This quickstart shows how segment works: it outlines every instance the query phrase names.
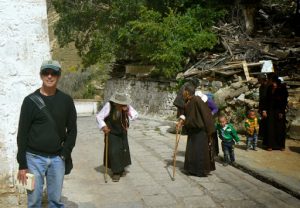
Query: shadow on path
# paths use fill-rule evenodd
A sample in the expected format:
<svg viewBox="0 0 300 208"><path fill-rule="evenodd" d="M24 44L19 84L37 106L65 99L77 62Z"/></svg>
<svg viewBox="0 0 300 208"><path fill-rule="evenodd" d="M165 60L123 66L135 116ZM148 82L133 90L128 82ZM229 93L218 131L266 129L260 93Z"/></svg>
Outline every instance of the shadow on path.
<svg viewBox="0 0 300 208"><path fill-rule="evenodd" d="M74 203L76 202L69 201L67 197L63 196L62 195L62 200L65 206L65 207L70 208L78 208L79 207L78 204Z"/></svg>
<svg viewBox="0 0 300 208"><path fill-rule="evenodd" d="M300 154L300 147L295 146L291 146L289 147L290 151L295 152Z"/></svg>
<svg viewBox="0 0 300 208"><path fill-rule="evenodd" d="M167 160L169 159L163 161L166 163L165 167L169 176L172 179L170 180L175 180L174 176L173 178L173 173L174 169L172 168L174 168L173 163L175 161L171 160ZM175 167L180 170L183 169L183 162L181 161L176 160L176 162ZM176 169L175 169L175 173L176 173Z"/></svg>
<svg viewBox="0 0 300 208"><path fill-rule="evenodd" d="M104 175L105 171L105 166L104 165L100 165L100 166L94 168L95 171L98 172L103 173Z"/></svg>

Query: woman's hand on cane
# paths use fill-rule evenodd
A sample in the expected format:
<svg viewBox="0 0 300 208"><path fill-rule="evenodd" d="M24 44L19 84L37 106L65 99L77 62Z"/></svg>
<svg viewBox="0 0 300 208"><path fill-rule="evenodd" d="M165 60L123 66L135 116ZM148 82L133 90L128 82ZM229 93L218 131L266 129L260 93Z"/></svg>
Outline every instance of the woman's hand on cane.
<svg viewBox="0 0 300 208"><path fill-rule="evenodd" d="M103 134L108 134L111 130L106 126L105 125L102 129L102 131L105 133Z"/></svg>
<svg viewBox="0 0 300 208"><path fill-rule="evenodd" d="M180 118L176 125L176 130L177 132L180 131L183 125L183 122L185 122L181 119Z"/></svg>

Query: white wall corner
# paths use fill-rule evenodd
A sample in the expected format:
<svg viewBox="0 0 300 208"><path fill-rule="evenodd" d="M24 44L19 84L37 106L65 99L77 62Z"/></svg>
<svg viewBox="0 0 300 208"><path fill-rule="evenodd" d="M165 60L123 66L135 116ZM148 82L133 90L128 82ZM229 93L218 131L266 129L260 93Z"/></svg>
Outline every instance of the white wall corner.
<svg viewBox="0 0 300 208"><path fill-rule="evenodd" d="M34 1L30 0L12 0L8 1L0 0L0 56L2 57L0 61L0 115L2 122L0 122L0 179L9 176L9 183L13 182L12 177L15 173L18 167L16 160L17 144L16 145L17 128L19 117L20 107L24 97L42 85L39 76L39 69L43 60L51 58L48 31L47 15L46 0L38 0Z"/></svg>

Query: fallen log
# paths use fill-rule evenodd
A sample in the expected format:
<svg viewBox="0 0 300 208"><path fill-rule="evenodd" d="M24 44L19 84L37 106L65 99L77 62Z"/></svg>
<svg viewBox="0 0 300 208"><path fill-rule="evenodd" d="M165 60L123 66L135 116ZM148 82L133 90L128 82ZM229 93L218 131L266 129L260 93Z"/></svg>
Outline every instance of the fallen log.
<svg viewBox="0 0 300 208"><path fill-rule="evenodd" d="M300 81L285 81L286 84L290 86L300 86Z"/></svg>
<svg viewBox="0 0 300 208"><path fill-rule="evenodd" d="M239 68L243 69L245 65L246 66L249 67L260 66L264 63L263 62L251 63L244 63L244 66L242 61L228 65L223 66L209 69L200 71L199 68L197 71L195 70L192 71L188 70L183 74L184 77L188 77L196 75L199 77L204 76L212 72L225 70L234 69L239 69Z"/></svg>

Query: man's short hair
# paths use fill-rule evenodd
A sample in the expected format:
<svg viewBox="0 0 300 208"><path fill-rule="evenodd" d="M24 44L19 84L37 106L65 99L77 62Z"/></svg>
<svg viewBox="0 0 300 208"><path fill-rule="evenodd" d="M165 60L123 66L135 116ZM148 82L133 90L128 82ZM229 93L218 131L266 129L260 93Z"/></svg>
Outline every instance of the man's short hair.
<svg viewBox="0 0 300 208"><path fill-rule="evenodd" d="M187 84L184 89L184 91L187 91L190 95L194 95L195 93L195 89L194 85L190 84Z"/></svg>
<svg viewBox="0 0 300 208"><path fill-rule="evenodd" d="M253 112L256 113L255 109L249 109L247 113L247 115L248 115Z"/></svg>
<svg viewBox="0 0 300 208"><path fill-rule="evenodd" d="M274 81L278 79L278 75L274 72L272 72L267 75L268 79L269 80Z"/></svg>
<svg viewBox="0 0 300 208"><path fill-rule="evenodd" d="M258 79L261 80L267 80L267 76L264 72L263 74L258 75Z"/></svg>
<svg viewBox="0 0 300 208"><path fill-rule="evenodd" d="M226 115L222 113L223 114L219 114L218 119L224 118L227 119Z"/></svg>
<svg viewBox="0 0 300 208"><path fill-rule="evenodd" d="M200 84L200 82L198 78L194 77L192 78L191 78L189 82L192 84L193 84L193 85L196 89Z"/></svg>

